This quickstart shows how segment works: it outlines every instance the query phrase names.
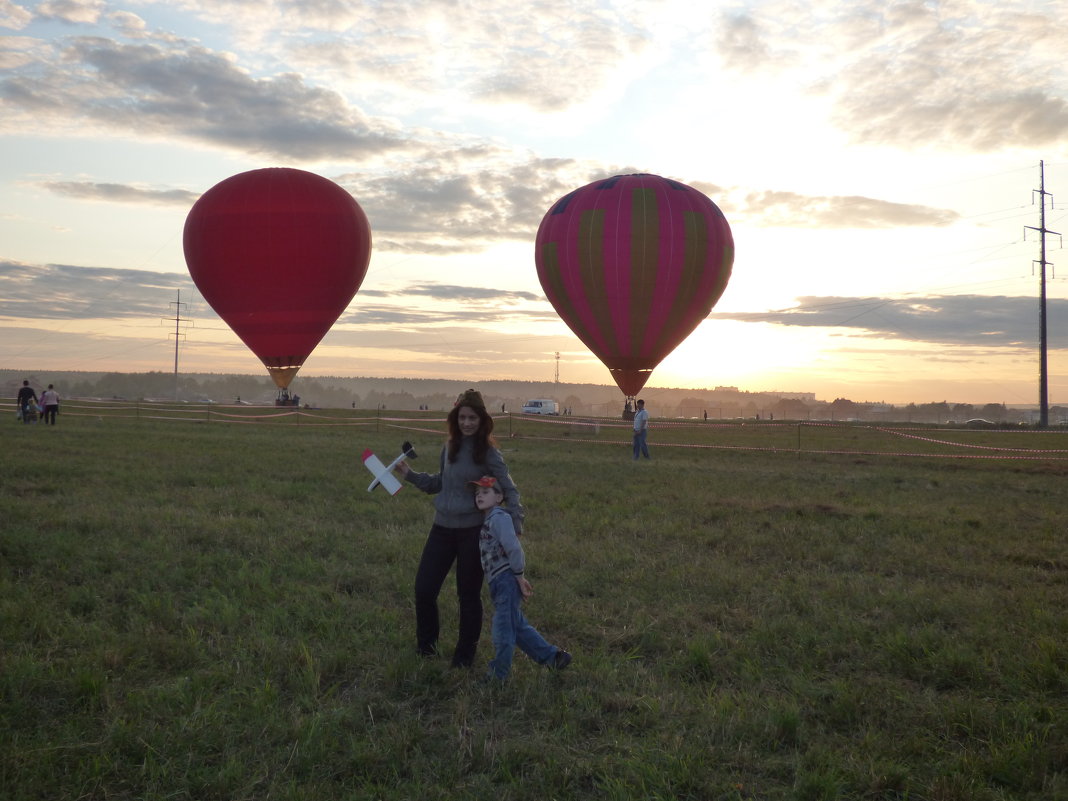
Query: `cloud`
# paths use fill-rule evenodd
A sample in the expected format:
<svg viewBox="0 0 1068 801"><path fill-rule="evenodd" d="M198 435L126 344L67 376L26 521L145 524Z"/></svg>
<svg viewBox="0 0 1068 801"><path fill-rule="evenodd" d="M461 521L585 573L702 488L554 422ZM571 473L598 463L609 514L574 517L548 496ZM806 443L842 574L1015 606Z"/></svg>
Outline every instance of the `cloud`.
<svg viewBox="0 0 1068 801"><path fill-rule="evenodd" d="M377 327L381 326L422 330L428 332L442 325L467 324L476 327L520 322L525 324L559 320L558 316L549 309L535 309L531 310L495 307L490 304L474 307L439 305L427 307L376 304L357 301L354 305L352 312L344 315L339 320L340 324Z"/></svg>
<svg viewBox="0 0 1068 801"><path fill-rule="evenodd" d="M166 314L179 289L187 302L200 297L188 274L52 264L36 265L0 259L0 317L8 319L101 319L158 318ZM359 325L437 325L454 323L491 325L511 321L527 322L558 319L542 295L532 292L450 284L416 283L397 290L360 290L351 309L338 322ZM219 319L206 304L197 303L196 316Z"/></svg>
<svg viewBox="0 0 1068 801"><path fill-rule="evenodd" d="M997 349L1032 349L1038 338L1037 301L1031 297L963 295L895 298L820 296L800 297L792 308L758 312L712 312L711 319L833 329L869 338ZM190 278L184 274L66 265L35 265L0 260L0 316L9 319L103 319L158 318L166 315L177 290L191 300L199 297ZM369 326L424 327L450 325L490 326L514 323L555 322L559 319L542 296L533 292L419 281L396 290L360 290L350 310L338 322L346 325ZM1068 330L1068 300L1048 299L1047 316L1051 337ZM196 314L215 318L206 303Z"/></svg>
<svg viewBox="0 0 1068 801"><path fill-rule="evenodd" d="M5 36L0 38L0 69L13 70L31 64L38 59L48 50L47 45L40 40L34 38L21 36Z"/></svg>
<svg viewBox="0 0 1068 801"><path fill-rule="evenodd" d="M5 111L0 130L84 133L92 126L129 135L167 137L289 160L368 160L387 154L413 156L436 138L430 131L402 130L385 109L409 119L414 112L455 126L457 116L486 113L505 103L548 115L616 96L682 47L683 38L659 21L662 3L591 4L577 0L504 7L498 0L383 2L266 0L262 3L187 0L171 3L211 25L231 28L239 46L251 44L257 49L238 66L232 56L149 30L139 16L123 11L109 13L101 0L51 0L36 7L42 17L85 26L106 19L127 41L75 36L47 56L4 44L0 64L11 71L0 82ZM704 77L714 82L716 69L776 77L801 92L828 98L831 119L855 141L900 147L965 146L975 150L1052 145L1068 139L1068 102L1058 4L961 2L926 4L869 0L851 3L774 0L741 10L690 16L688 44L716 47L721 60ZM24 28L27 12L7 0L0 0L0 24ZM382 116L365 114L360 104L381 102ZM288 61L302 72L277 72L277 64Z"/></svg>
<svg viewBox="0 0 1068 801"><path fill-rule="evenodd" d="M768 62L771 54L767 43L764 39L757 21L750 14L735 11L722 14L718 35L717 50L725 65L732 69L744 72L758 70Z"/></svg>
<svg viewBox="0 0 1068 801"><path fill-rule="evenodd" d="M409 0L403 3L369 0L362 2L269 0L259 3L186 0L178 4L213 25L226 25L245 48L269 51L307 72L329 77L330 82L389 84L393 91L457 99L469 104L515 104L543 112L559 111L594 98L646 49L652 36L643 19L660 8L659 0L612 4L591 4L582 0L504 4L497 0L465 0L459 3L444 3L439 0Z"/></svg>
<svg viewBox="0 0 1068 801"><path fill-rule="evenodd" d="M45 19L53 19L70 24L95 24L99 19L105 8L104 0L46 0L36 5L36 14Z"/></svg>
<svg viewBox="0 0 1068 801"><path fill-rule="evenodd" d="M632 168L608 169L577 160L532 158L522 163L507 163L507 154L486 149L458 149L429 155L417 165L387 173L365 172L331 176L357 199L372 224L375 251L444 255L479 252L496 241L533 241L542 218L555 201L577 187L610 175L636 171ZM692 185L717 198L734 223L765 227L850 228L943 227L960 219L955 211L856 196L811 196L772 190L748 193L735 203L730 198L734 190L694 181ZM200 195L188 190L91 181L53 181L40 184L50 191L76 200L190 207Z"/></svg>
<svg viewBox="0 0 1068 801"><path fill-rule="evenodd" d="M1062 67L1064 48L1064 3L916 2L803 3L783 0L724 17L717 50L725 67L742 72L778 70L781 77L797 82L799 90L825 96L831 101L831 120L856 142L905 148L931 146L987 152L1006 147L1044 147L1068 141L1068 77Z"/></svg>
<svg viewBox="0 0 1068 801"><path fill-rule="evenodd" d="M329 177L351 193L367 214L374 233L374 250L440 254L477 252L492 242L532 240L545 213L555 201L576 187L616 173L595 165L572 160L531 158L524 162L507 162L508 153L485 150L456 149L432 154L413 165L395 164L393 171L349 173ZM186 189L145 187L140 185L84 181L50 181L40 183L48 191L85 201L191 206L199 195Z"/></svg>
<svg viewBox="0 0 1068 801"><path fill-rule="evenodd" d="M196 291L188 275L125 269L74 266L58 264L34 265L0 259L0 317L12 319L114 319L160 317L168 311L168 304L180 289L190 297Z"/></svg>
<svg viewBox="0 0 1068 801"><path fill-rule="evenodd" d="M433 255L448 255L469 254L480 250L480 244L461 241L449 243L435 242L414 238L405 239L383 238L376 234L374 240L374 250L378 252L396 252L410 254Z"/></svg>
<svg viewBox="0 0 1068 801"><path fill-rule="evenodd" d="M490 302L511 304L520 301L545 301L544 297L534 293L522 291L507 291L484 287L470 287L451 285L428 284L410 286L404 294L457 301L470 301L482 303Z"/></svg>
<svg viewBox="0 0 1068 801"><path fill-rule="evenodd" d="M29 125L53 133L86 133L82 123L136 135L179 136L191 141L294 160L361 159L403 151L411 143L390 118L366 115L352 98L380 99L390 91L399 114L433 106L441 116L483 105L485 111L502 103L519 104L541 112L566 109L597 97L650 42L638 9L590 8L583 2L538 4L518 12L492 0L468 0L461 10L436 2L350 4L342 2L176 3L213 25L232 27L237 46L252 45L254 55L243 57L241 70L233 57L147 28L143 18L122 10L103 16L104 3L54 0L39 7L43 17L88 25L106 19L126 41L94 36L69 36L60 46L0 81L0 98L6 103L7 130L26 130ZM304 72L276 72L282 62L293 64Z"/></svg>
<svg viewBox="0 0 1068 801"><path fill-rule="evenodd" d="M507 154L500 154L498 162L459 149L444 155L429 156L409 169L385 174L349 173L335 178L359 200L376 230L389 233L388 239L376 239L376 249L421 252L450 252L449 242L464 242L469 249L479 249L479 244L505 240L532 241L544 214L561 196L596 179L637 171L633 168L614 168L576 160L531 158L523 162L507 162ZM833 229L885 229L903 227L945 227L961 219L954 210L860 196L816 196L769 190L750 192L692 181L692 185L715 199L735 224Z"/></svg>
<svg viewBox="0 0 1068 801"><path fill-rule="evenodd" d="M494 23L472 29L476 40L464 42L464 49L471 54L490 54L488 61L483 59L466 83L473 99L497 103L509 103L527 106L540 112L556 112L590 99L609 82L613 74L641 55L651 37L646 29L617 9L591 7L586 2L541 5L527 14L486 15Z"/></svg>
<svg viewBox="0 0 1068 801"><path fill-rule="evenodd" d="M514 322L528 323L544 321L555 321L559 318L542 295L526 291L504 290L491 287L428 283L416 283L395 291L361 291L350 313L342 318L342 322L361 325L380 325L418 327L451 324L493 325ZM366 302L371 297L390 300L388 304ZM428 305L427 300L436 301Z"/></svg>
<svg viewBox="0 0 1068 801"><path fill-rule="evenodd" d="M166 354L168 338L160 333L174 313L175 292L181 290L184 317L194 321L197 347L183 352L209 362L205 369L244 364L243 370L253 370L255 363L235 338L216 344L208 331L227 329L199 296L188 275L65 265L35 265L0 260L0 316L5 326L4 350L23 358L43 358L46 353L96 353L93 358L106 359L143 350L149 365L137 369L157 369L161 353ZM573 351L591 359L567 334L559 334L559 319L545 300L533 293L453 284L417 282L396 290L362 290L316 352L323 364L348 364L353 357L330 352L335 348L400 350L422 353L419 370L447 371L458 361L474 366L485 362L510 363L513 369L526 362L536 363L554 351ZM975 295L898 298L825 296L800 298L789 308L760 312L712 312L710 319L787 326L817 327L842 335L835 353L857 353L869 360L882 354L898 357L904 344L921 343L938 348L924 359L976 364L1005 358L1032 359L1038 342L1035 298ZM1051 300L1048 306L1051 341L1068 329L1068 300ZM87 321L78 334L62 325L33 324L37 321ZM405 358L391 352L389 364Z"/></svg>
<svg viewBox="0 0 1068 801"><path fill-rule="evenodd" d="M21 30L27 26L32 20L33 16L31 12L9 0L0 0L0 27L4 27L12 30Z"/></svg>
<svg viewBox="0 0 1068 801"><path fill-rule="evenodd" d="M545 212L559 197L589 181L638 168L619 168L586 160L542 157L484 140L415 128L403 129L390 119L366 115L342 94L294 72L262 77L237 66L234 57L183 41L147 41L139 16L109 16L139 41L125 43L101 37L71 37L52 54L20 49L17 62L33 59L0 81L0 99L8 111L6 128L81 133L95 126L129 136L174 137L246 153L266 153L286 163L332 159L359 163L358 170L335 177L362 205L373 225L376 250L436 254L477 251L496 241L531 241ZM201 3L188 0L180 5L218 24L252 28L285 16L289 22L277 30L307 45L309 62L324 68L335 58L347 71L360 64L375 72L364 93L380 95L379 80L413 80L424 104L447 85L458 99L525 103L543 112L588 98L615 68L648 47L652 33L641 20L643 4L621 9L588 9L583 3L537 6L537 12L502 13L498 3L472 0L462 18L435 2L375 5L375 14L360 13L348 3ZM811 196L785 191L728 189L691 182L717 199L736 224L817 228L878 228L949 225L958 218L954 211L860 196ZM734 64L751 55L784 64L794 56L775 29L753 15L725 17L722 47L732 47ZM153 189L109 183L67 182L50 184L51 191L90 200L189 204L194 196L186 190ZM316 37L317 29L335 38ZM332 31L347 30L342 40Z"/></svg>
<svg viewBox="0 0 1068 801"><path fill-rule="evenodd" d="M148 27L146 22L140 17L132 12L124 11L116 11L107 15L108 20L120 34L127 38L137 39L145 37L148 33Z"/></svg>
<svg viewBox="0 0 1068 801"><path fill-rule="evenodd" d="M508 161L510 154L458 149L431 155L406 169L384 173L350 173L334 178L352 193L367 213L374 230L404 236L404 248L428 253L450 242L465 241L470 249L489 242L532 239L542 218L552 203L576 187L610 174L592 164L572 160L531 158L523 162Z"/></svg>
<svg viewBox="0 0 1068 801"><path fill-rule="evenodd" d="M200 194L178 189L148 189L123 184L84 182L65 182L53 181L40 184L45 188L54 193L81 200L139 204L174 205L189 207L198 199Z"/></svg>
<svg viewBox="0 0 1068 801"><path fill-rule="evenodd" d="M764 226L833 228L888 228L913 226L945 227L958 220L961 215L951 210L912 204L905 204L859 196L806 196L784 191L764 191L749 193L741 210L749 223Z"/></svg>
<svg viewBox="0 0 1068 801"><path fill-rule="evenodd" d="M797 305L786 309L763 312L713 312L709 318L768 323L773 325L816 327L845 330L870 337L941 344L1020 349L1034 348L1038 341L1038 305L1035 297L960 295L900 298L812 296L798 298ZM1049 332L1068 331L1068 300L1050 299L1047 303L1047 321Z"/></svg>
<svg viewBox="0 0 1068 801"><path fill-rule="evenodd" d="M39 60L0 82L0 97L10 111L4 128L41 130L50 125L79 127L86 121L131 135L174 136L236 150L269 154L289 160L331 158L360 159L406 147L405 137L391 124L364 114L334 91L310 86L298 75L290 73L258 79L228 58L197 46L167 46L153 43L123 44L100 37L75 37L55 60Z"/></svg>

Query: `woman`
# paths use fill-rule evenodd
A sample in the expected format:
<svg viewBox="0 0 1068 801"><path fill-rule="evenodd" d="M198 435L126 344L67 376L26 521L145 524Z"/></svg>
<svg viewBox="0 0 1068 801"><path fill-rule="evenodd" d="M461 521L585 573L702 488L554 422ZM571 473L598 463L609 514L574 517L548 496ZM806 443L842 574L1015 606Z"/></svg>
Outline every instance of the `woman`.
<svg viewBox="0 0 1068 801"><path fill-rule="evenodd" d="M432 474L415 472L403 461L397 465L401 476L424 492L435 495L435 517L422 553L415 584L417 650L422 655L436 654L439 633L438 595L452 564L456 562L456 584L459 603L459 633L452 661L452 667L468 667L473 664L482 625L483 609L481 595L483 576L478 541L484 517L476 506L468 483L486 475L495 476L504 492L505 507L513 519L517 533L521 533L524 513L518 492L492 434L493 422L478 391L470 389L461 394L447 417L448 437L441 454L440 472Z"/></svg>

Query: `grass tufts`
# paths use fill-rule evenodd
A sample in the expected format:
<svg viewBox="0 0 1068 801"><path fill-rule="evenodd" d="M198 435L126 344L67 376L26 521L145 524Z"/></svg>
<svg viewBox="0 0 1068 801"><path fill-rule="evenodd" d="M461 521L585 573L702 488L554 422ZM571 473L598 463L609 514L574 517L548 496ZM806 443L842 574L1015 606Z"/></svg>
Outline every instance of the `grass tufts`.
<svg viewBox="0 0 1068 801"><path fill-rule="evenodd" d="M505 454L529 512L524 539L535 591L526 612L541 632L576 655L569 670L554 674L518 655L508 683L480 683L490 649L488 625L474 670L448 668L457 612L451 578L441 594L443 656L422 659L414 651L412 587L416 562L432 518L431 500L409 487L395 497L367 493L361 450L391 453L408 437L432 470L441 435L340 426L178 425L164 421L71 416L40 445L32 431L6 429L0 483L0 781L5 799L421 799L652 799L698 801L1042 801L1068 797L1068 493L1061 464L980 461L664 447L684 432L663 430L652 464L631 464L627 447L512 437ZM705 445L732 437L748 447L790 447L774 427L699 430ZM834 429L842 447L861 448L870 431Z"/></svg>

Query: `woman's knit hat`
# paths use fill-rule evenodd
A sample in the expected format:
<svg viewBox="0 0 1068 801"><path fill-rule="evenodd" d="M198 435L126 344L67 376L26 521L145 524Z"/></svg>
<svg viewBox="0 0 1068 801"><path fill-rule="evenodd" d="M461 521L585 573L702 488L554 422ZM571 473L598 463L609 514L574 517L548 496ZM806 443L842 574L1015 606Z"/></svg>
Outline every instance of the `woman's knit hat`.
<svg viewBox="0 0 1068 801"><path fill-rule="evenodd" d="M458 407L462 406L466 406L476 410L480 410L485 411L486 407L481 393L472 388L461 393L458 397L454 405Z"/></svg>

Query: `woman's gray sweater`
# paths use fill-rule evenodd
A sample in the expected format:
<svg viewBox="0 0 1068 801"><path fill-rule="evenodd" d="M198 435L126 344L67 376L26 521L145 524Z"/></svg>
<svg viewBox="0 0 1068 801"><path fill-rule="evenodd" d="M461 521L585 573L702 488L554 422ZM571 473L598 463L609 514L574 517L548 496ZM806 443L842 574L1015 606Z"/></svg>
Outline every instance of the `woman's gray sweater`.
<svg viewBox="0 0 1068 801"><path fill-rule="evenodd" d="M488 448L485 464L476 464L473 458L474 436L464 436L454 462L448 462L447 446L442 449L440 460L440 472L433 474L409 471L405 479L427 494L434 494L435 517L433 523L450 528L463 528L481 526L484 515L474 504L474 493L468 482L476 480L485 474L497 478L504 495L504 507L511 515L517 533L522 533L522 524L525 512L520 502L519 491L510 476L502 455L497 448Z"/></svg>

